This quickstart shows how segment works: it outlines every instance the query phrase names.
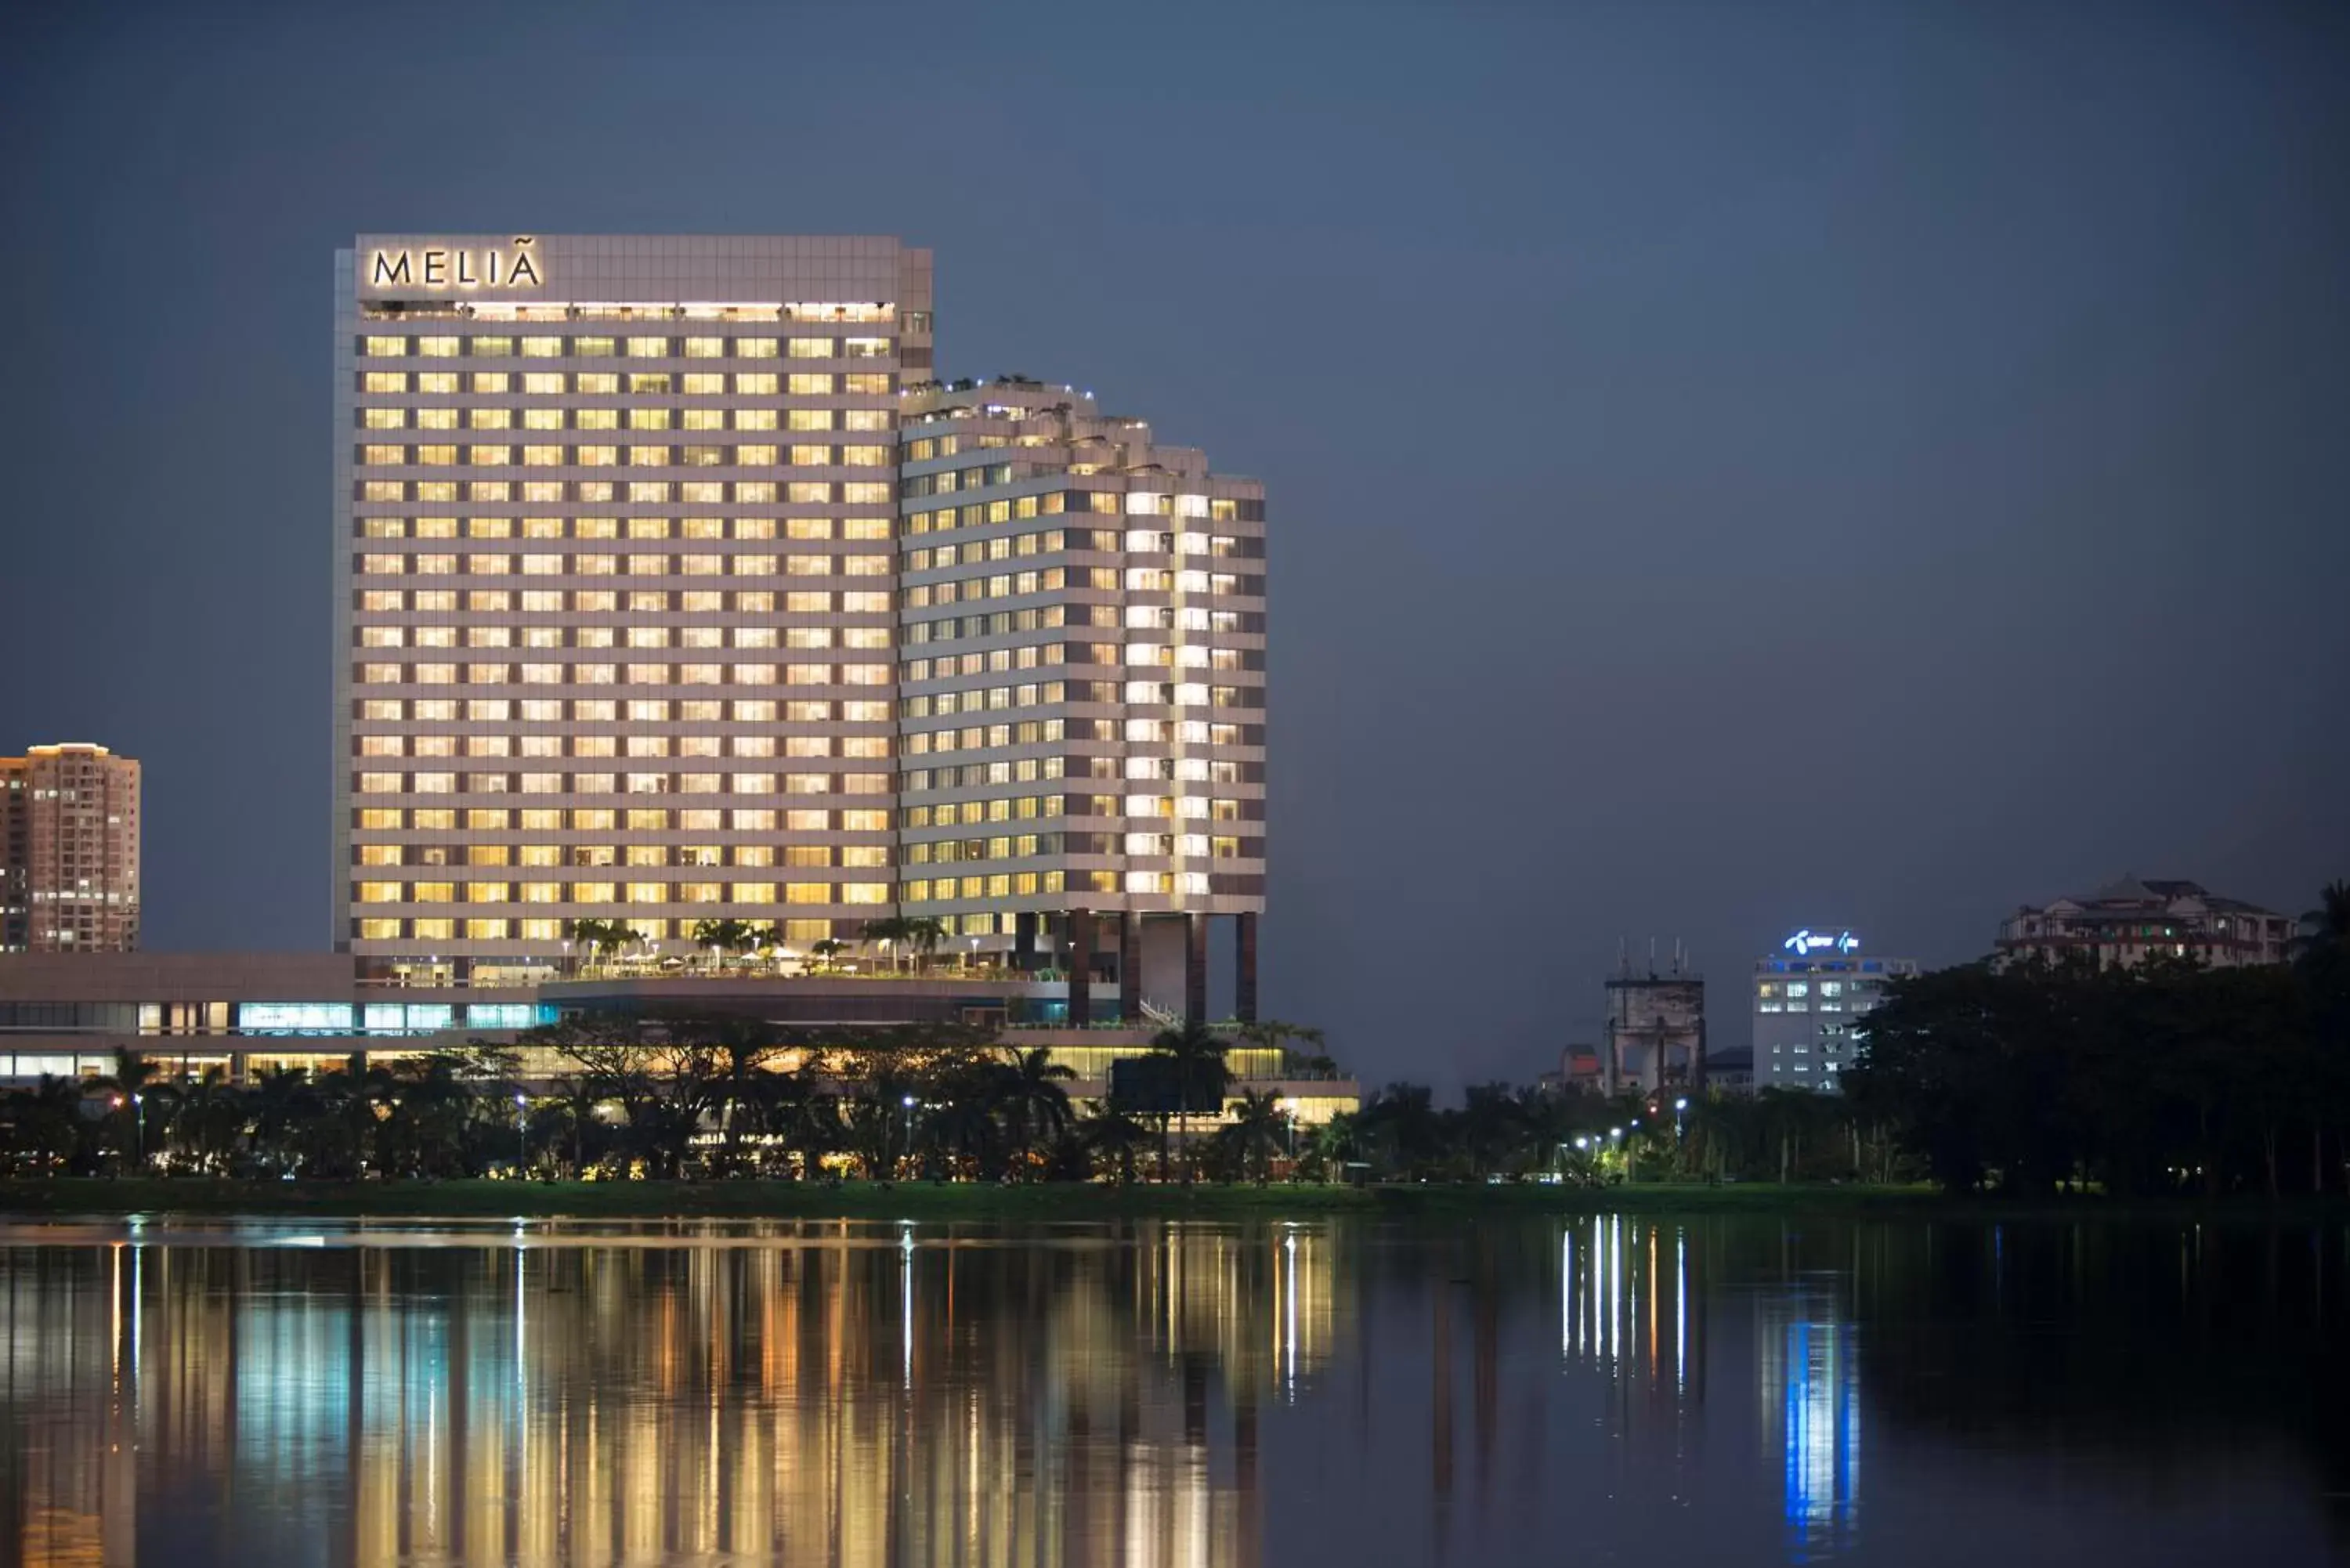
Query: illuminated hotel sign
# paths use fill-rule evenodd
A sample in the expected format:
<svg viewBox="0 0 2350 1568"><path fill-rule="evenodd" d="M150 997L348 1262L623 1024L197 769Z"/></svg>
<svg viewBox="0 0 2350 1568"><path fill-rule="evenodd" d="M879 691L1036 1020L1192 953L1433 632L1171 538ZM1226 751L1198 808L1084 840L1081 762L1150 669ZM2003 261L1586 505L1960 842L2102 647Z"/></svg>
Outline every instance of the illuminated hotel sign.
<svg viewBox="0 0 2350 1568"><path fill-rule="evenodd" d="M1831 950L1840 954L1850 955L1859 945L1857 938L1847 929L1838 933L1816 932L1804 928L1785 939L1782 946L1789 953L1803 956Z"/></svg>
<svg viewBox="0 0 2350 1568"><path fill-rule="evenodd" d="M515 236L511 250L428 247L369 253L368 286L374 288L407 286L432 289L539 286L544 283L533 252L534 236Z"/></svg>

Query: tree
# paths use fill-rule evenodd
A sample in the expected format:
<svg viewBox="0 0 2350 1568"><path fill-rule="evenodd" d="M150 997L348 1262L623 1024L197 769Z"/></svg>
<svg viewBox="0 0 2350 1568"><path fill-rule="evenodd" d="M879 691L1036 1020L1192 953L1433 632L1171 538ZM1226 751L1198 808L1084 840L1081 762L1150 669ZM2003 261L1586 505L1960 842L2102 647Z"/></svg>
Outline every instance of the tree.
<svg viewBox="0 0 2350 1568"><path fill-rule="evenodd" d="M1170 1127L1172 1116L1189 1116L1221 1111L1232 1078L1225 1058L1230 1044L1201 1020L1187 1019L1179 1026L1162 1030L1151 1042L1152 1055L1159 1059L1157 1113L1159 1117L1161 1180L1165 1179L1170 1155ZM1186 1180L1190 1180L1190 1166L1186 1164Z"/></svg>
<svg viewBox="0 0 2350 1568"><path fill-rule="evenodd" d="M1431 1090L1426 1085L1396 1081L1374 1094L1356 1119L1355 1126L1363 1147L1385 1175L1408 1179L1428 1176L1438 1168L1443 1154L1443 1127L1434 1109Z"/></svg>
<svg viewBox="0 0 2350 1568"><path fill-rule="evenodd" d="M1229 1135L1242 1173L1253 1176L1260 1187L1269 1180L1271 1160L1283 1152L1292 1127L1291 1116L1278 1096L1271 1091L1245 1091L1232 1107L1232 1123L1224 1132Z"/></svg>
<svg viewBox="0 0 2350 1568"><path fill-rule="evenodd" d="M694 944L722 956L745 954L756 949L762 939L761 929L750 922L735 918L700 920L691 929L691 938Z"/></svg>
<svg viewBox="0 0 2350 1568"><path fill-rule="evenodd" d="M1149 1138L1149 1132L1140 1123L1113 1104L1105 1104L1077 1123L1074 1132L1089 1157L1109 1158L1121 1184L1131 1184L1137 1179L1136 1153Z"/></svg>
<svg viewBox="0 0 2350 1568"><path fill-rule="evenodd" d="M168 1127L170 1107L164 1097L168 1085L160 1066L151 1059L134 1050L117 1048L113 1073L92 1080L89 1087L110 1093L117 1147L124 1152L124 1163L134 1174L145 1174L148 1168L148 1134L151 1118L159 1135Z"/></svg>
<svg viewBox="0 0 2350 1568"><path fill-rule="evenodd" d="M827 937L810 944L804 965L807 973L831 973L837 968L840 959L847 951L847 944Z"/></svg>
<svg viewBox="0 0 2350 1568"><path fill-rule="evenodd" d="M1059 1142L1069 1131L1074 1115L1065 1085L1076 1077L1074 1070L1052 1061L1050 1050L1041 1047L1012 1054L1010 1062L1000 1066L1003 1111L1013 1125L1014 1147L1024 1155Z"/></svg>
<svg viewBox="0 0 2350 1568"><path fill-rule="evenodd" d="M637 940L636 932L625 922L618 919L581 919L570 922L567 928L569 937L586 950L591 963L599 950L617 955Z"/></svg>

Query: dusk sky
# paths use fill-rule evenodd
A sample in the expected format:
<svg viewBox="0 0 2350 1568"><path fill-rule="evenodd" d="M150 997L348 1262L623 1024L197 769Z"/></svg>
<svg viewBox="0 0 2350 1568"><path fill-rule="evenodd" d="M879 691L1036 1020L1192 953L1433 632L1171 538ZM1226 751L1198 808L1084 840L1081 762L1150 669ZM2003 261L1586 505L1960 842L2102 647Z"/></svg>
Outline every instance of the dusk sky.
<svg viewBox="0 0 2350 1568"><path fill-rule="evenodd" d="M987 7L14 5L0 26L0 305L15 371L0 380L0 747L90 739L145 763L147 947L319 950L329 941L332 252L359 232L893 234L937 253L940 373L1066 379L1268 486L1273 647L1266 1012L1320 1024L1364 1080L1530 1078L1596 1026L1617 945L1685 942L1714 985L1716 1046L1745 1043L1744 968L1795 924L1848 924L1873 950L1944 963L1981 954L2005 912L2135 870L2298 911L2350 867L2350 18L2338 5L1622 5L1544 6Z"/></svg>

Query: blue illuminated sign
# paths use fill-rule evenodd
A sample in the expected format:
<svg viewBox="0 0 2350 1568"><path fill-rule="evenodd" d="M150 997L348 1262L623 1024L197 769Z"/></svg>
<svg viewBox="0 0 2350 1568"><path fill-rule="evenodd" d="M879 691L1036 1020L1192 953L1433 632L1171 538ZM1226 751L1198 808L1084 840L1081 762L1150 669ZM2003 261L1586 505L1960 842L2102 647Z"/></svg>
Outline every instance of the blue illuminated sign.
<svg viewBox="0 0 2350 1568"><path fill-rule="evenodd" d="M1838 933L1818 932L1804 928L1785 939L1782 946L1787 951L1801 956L1831 950L1840 954L1847 955L1856 950L1859 940L1847 929Z"/></svg>

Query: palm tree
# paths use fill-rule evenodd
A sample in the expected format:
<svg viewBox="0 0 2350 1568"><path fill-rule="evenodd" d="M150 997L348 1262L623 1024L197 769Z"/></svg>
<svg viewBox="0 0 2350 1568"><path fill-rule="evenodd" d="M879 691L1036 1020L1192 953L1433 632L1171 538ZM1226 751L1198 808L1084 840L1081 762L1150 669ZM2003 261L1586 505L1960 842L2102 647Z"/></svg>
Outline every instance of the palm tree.
<svg viewBox="0 0 2350 1568"><path fill-rule="evenodd" d="M1292 1120L1281 1099L1273 1091L1251 1091L1243 1093L1233 1108L1234 1123L1229 1129L1238 1152L1243 1171L1253 1170L1258 1185L1266 1185L1271 1159L1281 1151Z"/></svg>
<svg viewBox="0 0 2350 1568"><path fill-rule="evenodd" d="M114 1073L90 1081L89 1087L110 1092L120 1132L120 1146L130 1152L127 1164L134 1173L144 1174L147 1164L147 1101L151 1096L161 1096L167 1085L156 1062L134 1050L117 1048ZM168 1122L168 1108L158 1105L158 1123Z"/></svg>
<svg viewBox="0 0 2350 1568"><path fill-rule="evenodd" d="M1014 1054L1010 1062L1001 1064L1003 1107L1014 1126L1015 1147L1024 1154L1057 1141L1069 1130L1073 1114L1065 1084L1076 1076L1073 1069L1052 1061L1049 1050L1042 1047Z"/></svg>
<svg viewBox="0 0 2350 1568"><path fill-rule="evenodd" d="M2322 888L2320 906L2303 914L2299 922L2300 929L2292 945L2297 956L2312 957L2329 950L2350 950L2350 881L2336 879Z"/></svg>
<svg viewBox="0 0 2350 1568"><path fill-rule="evenodd" d="M87 1123L83 1116L84 1085L80 1080L43 1074L36 1088L10 1095L11 1148L33 1154L42 1173L48 1174L73 1160L81 1148Z"/></svg>
<svg viewBox="0 0 2350 1568"><path fill-rule="evenodd" d="M571 939L580 943L587 950L589 962L593 962L599 949L617 954L636 940L634 931L626 922L617 919L582 919L572 921L567 929Z"/></svg>
<svg viewBox="0 0 2350 1568"><path fill-rule="evenodd" d="M1120 1183L1132 1184L1137 1179L1135 1154L1149 1136L1140 1122L1107 1102L1076 1126L1075 1134L1088 1152L1096 1157L1107 1156L1115 1161Z"/></svg>
<svg viewBox="0 0 2350 1568"><path fill-rule="evenodd" d="M758 945L761 933L749 922L734 917L700 921L691 929L691 940L697 946L712 950L719 955L738 955L750 951Z"/></svg>
<svg viewBox="0 0 2350 1568"><path fill-rule="evenodd" d="M837 964L840 958L847 950L847 944L827 937L813 942L807 951L805 968L811 973L829 973Z"/></svg>
<svg viewBox="0 0 2350 1568"><path fill-rule="evenodd" d="M943 922L933 917L910 917L899 921L901 940L926 961L931 959L946 935Z"/></svg>
<svg viewBox="0 0 2350 1568"><path fill-rule="evenodd" d="M1171 1113L1188 1116L1221 1109L1232 1077L1224 1057L1231 1045L1201 1020L1186 1019L1180 1027L1165 1029L1152 1042L1152 1052L1165 1060L1174 1088ZM1162 1180L1169 1162L1169 1111L1160 1112L1160 1162ZM1191 1178L1187 1162L1186 1179Z"/></svg>
<svg viewBox="0 0 2350 1568"><path fill-rule="evenodd" d="M899 954L908 943L908 922L903 917L883 917L867 920L861 928L860 936L864 942L880 945L891 954L891 966L894 973Z"/></svg>

